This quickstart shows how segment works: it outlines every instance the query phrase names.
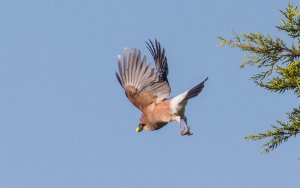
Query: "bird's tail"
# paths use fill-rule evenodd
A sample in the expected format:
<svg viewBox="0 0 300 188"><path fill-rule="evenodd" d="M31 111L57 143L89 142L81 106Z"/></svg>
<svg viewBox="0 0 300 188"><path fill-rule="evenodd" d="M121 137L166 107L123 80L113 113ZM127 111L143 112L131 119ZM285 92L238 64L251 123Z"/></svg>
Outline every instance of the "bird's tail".
<svg viewBox="0 0 300 188"><path fill-rule="evenodd" d="M204 83L208 80L208 76L206 79L199 84L194 87L191 89L187 91L187 94L184 99L187 100L191 99L191 98L195 97L201 92L204 87Z"/></svg>
<svg viewBox="0 0 300 188"><path fill-rule="evenodd" d="M192 98L197 96L202 90L204 87L204 83L208 80L208 76L206 79L191 89L184 92L171 99L171 107L173 112L177 112L179 109L177 108L184 108L184 107L187 103L188 100Z"/></svg>

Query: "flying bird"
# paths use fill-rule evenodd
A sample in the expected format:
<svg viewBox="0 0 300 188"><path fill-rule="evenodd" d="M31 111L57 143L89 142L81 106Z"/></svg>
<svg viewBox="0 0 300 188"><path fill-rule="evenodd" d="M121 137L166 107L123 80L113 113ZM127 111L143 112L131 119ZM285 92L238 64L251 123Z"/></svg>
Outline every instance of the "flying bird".
<svg viewBox="0 0 300 188"><path fill-rule="evenodd" d="M141 54L140 50L133 48L128 51L125 47L123 57L118 54L118 65L119 73L116 72L116 76L118 81L124 90L127 97L131 103L139 109L142 113L139 124L136 128L136 132L141 132L142 130L153 131L162 128L170 122L175 121L179 122L179 132L182 136L187 135L189 136L193 134L190 130L185 113L185 108L189 99L197 96L201 92L204 87L204 83L207 81L208 77L203 81L191 89L184 92L172 98L167 99L171 91L170 85L167 78L168 74L168 66L167 59L164 48L162 48L159 42L156 39L154 44L150 39L146 44L150 52L154 59L156 70L148 63L147 64L146 55L141 58ZM185 124L186 127L182 128L182 120Z"/></svg>

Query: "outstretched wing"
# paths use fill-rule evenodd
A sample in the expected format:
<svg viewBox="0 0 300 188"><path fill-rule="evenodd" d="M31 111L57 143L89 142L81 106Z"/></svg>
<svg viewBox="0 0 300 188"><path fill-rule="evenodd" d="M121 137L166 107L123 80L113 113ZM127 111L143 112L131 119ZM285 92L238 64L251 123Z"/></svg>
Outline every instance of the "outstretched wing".
<svg viewBox="0 0 300 188"><path fill-rule="evenodd" d="M153 43L149 38L149 44L147 41L146 43L149 50L153 57L155 62L156 68L158 72L160 80L166 81L169 84L167 77L168 75L168 68L167 59L165 55L165 51L164 48L162 49L160 44L155 38L155 46Z"/></svg>
<svg viewBox="0 0 300 188"><path fill-rule="evenodd" d="M141 60L141 54L140 50L135 49L131 49L128 56L126 47L125 48L123 56L123 60L119 54L118 59L118 63L119 73L115 73L119 82L124 89L126 95L131 102L138 108L142 111L149 105L155 102L160 101L166 98L170 93L170 88L166 80L160 79L160 75L152 68L150 64L147 64L145 55Z"/></svg>

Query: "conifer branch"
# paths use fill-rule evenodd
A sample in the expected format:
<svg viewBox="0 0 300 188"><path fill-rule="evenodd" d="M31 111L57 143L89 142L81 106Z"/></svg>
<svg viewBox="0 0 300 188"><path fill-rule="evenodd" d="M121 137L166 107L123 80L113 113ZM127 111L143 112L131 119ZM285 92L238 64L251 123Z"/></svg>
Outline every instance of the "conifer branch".
<svg viewBox="0 0 300 188"><path fill-rule="evenodd" d="M272 150L274 149L283 142L287 142L290 137L294 137L298 134L300 133L300 105L298 108L294 108L292 112L291 113L287 113L289 122L284 123L286 122L278 121L277 119L277 125L272 125L273 130L269 130L264 133L260 133L256 135L249 135L245 137L245 139L250 140L258 140L267 138L271 139L264 144L263 145L264 149L261 153L267 153Z"/></svg>
<svg viewBox="0 0 300 188"><path fill-rule="evenodd" d="M233 39L228 40L223 37L218 37L220 40L220 46L226 45L230 47L234 47L247 52L251 55L246 55L246 59L242 61L240 67L243 68L246 66L257 66L258 72L251 77L255 84L272 92L283 93L287 91L293 91L296 97L300 97L300 11L296 5L292 3L288 3L288 7L284 10L280 11L282 15L281 21L281 25L275 27L281 32L285 32L290 37L289 46L281 39L278 37L272 37L268 34L255 33L251 32L238 34L233 31ZM295 108L288 114L288 122L277 121L276 125L272 125L272 129L265 132L254 135L249 135L245 137L248 140L253 140L270 139L263 146L264 148L263 153L267 153L274 149L282 143L287 142L290 137L295 137L300 131L300 106Z"/></svg>

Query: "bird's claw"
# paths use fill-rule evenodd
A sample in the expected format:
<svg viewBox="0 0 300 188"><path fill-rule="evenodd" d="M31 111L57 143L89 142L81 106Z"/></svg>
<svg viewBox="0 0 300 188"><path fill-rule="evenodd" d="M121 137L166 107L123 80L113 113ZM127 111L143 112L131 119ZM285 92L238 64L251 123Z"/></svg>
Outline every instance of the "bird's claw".
<svg viewBox="0 0 300 188"><path fill-rule="evenodd" d="M194 134L191 132L190 131L190 127L184 127L184 128L180 130L180 135L183 136L187 135L190 136Z"/></svg>

